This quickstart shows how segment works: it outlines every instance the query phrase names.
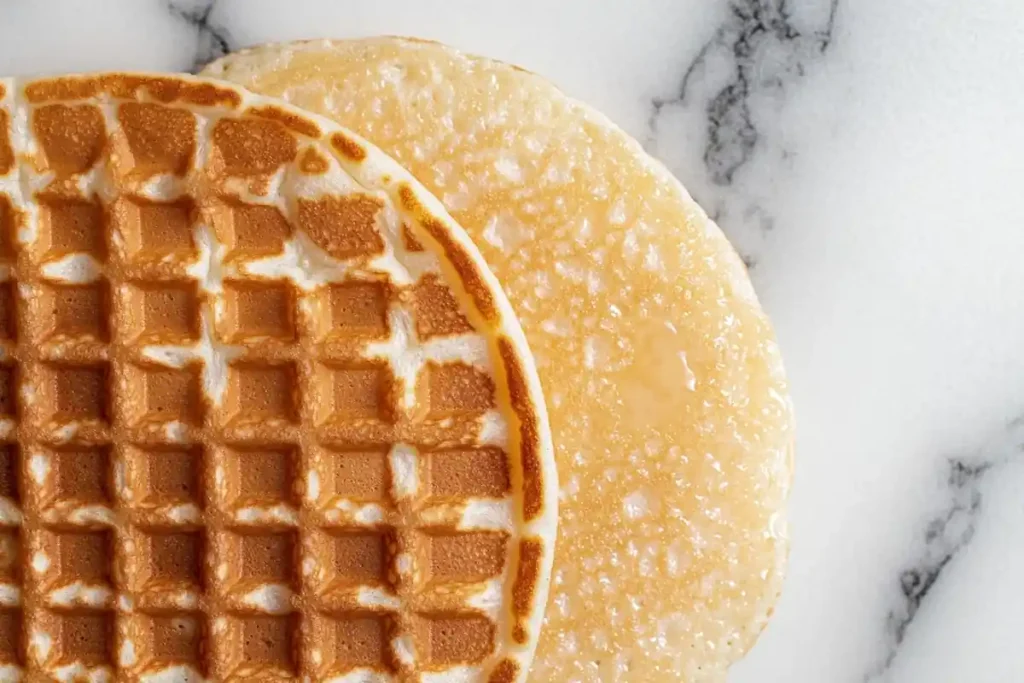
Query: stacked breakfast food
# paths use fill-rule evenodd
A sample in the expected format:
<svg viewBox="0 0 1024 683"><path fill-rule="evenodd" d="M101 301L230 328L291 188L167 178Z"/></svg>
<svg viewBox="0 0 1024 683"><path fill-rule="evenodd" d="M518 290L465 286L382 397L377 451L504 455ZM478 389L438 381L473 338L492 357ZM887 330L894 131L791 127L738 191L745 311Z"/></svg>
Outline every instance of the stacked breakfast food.
<svg viewBox="0 0 1024 683"><path fill-rule="evenodd" d="M523 70L422 41L383 38L266 46L226 57L198 76L119 74L0 79L0 333L0 678L34 680L536 681L716 681L755 642L780 590L786 551L784 508L791 467L792 417L778 350L741 263L722 235L670 174L605 118Z"/></svg>

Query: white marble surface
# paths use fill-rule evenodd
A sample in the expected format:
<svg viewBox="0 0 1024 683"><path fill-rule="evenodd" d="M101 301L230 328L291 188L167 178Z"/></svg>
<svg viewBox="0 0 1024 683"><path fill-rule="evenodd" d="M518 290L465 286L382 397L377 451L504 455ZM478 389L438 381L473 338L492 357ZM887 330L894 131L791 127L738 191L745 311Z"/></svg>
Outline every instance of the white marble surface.
<svg viewBox="0 0 1024 683"><path fill-rule="evenodd" d="M798 477L792 500L793 551L786 595L761 642L730 678L736 682L996 682L1024 680L1024 591L1024 353L1024 14L1019 1L925 2L914 0L538 0L507 2L380 0L369 2L233 0L4 1L0 2L0 74L112 68L187 70L230 49L268 40L389 33L420 35L522 64L604 110L668 163L720 222L746 258L763 301L775 321L792 380L800 427Z"/></svg>

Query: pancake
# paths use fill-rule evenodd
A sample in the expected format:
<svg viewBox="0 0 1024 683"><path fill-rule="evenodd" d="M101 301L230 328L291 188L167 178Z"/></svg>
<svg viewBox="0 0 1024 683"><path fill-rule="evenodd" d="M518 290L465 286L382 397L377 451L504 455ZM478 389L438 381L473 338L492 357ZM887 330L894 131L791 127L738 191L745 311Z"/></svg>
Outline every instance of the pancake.
<svg viewBox="0 0 1024 683"><path fill-rule="evenodd" d="M410 170L442 202L475 241L512 302L533 351L547 399L561 483L559 532L551 599L530 681L717 681L751 647L770 616L782 584L787 547L785 505L791 478L793 425L787 384L772 330L756 298L743 265L720 231L665 168L607 119L530 72L433 43L397 38L275 44L246 50L213 63L205 72L325 115L367 137Z"/></svg>
<svg viewBox="0 0 1024 683"><path fill-rule="evenodd" d="M0 674L6 680L141 680L517 681L524 678L539 633L553 553L557 485L543 399L530 354L508 302L468 237L409 174L379 150L336 124L234 86L191 77L103 74L34 80L0 79L0 592Z"/></svg>

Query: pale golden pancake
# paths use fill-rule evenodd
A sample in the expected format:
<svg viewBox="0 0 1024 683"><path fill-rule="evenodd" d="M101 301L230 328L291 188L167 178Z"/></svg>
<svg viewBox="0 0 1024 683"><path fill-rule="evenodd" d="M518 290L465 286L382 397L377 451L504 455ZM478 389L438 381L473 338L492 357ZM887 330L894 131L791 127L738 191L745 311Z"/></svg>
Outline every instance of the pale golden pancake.
<svg viewBox="0 0 1024 683"><path fill-rule="evenodd" d="M271 681L523 681L540 631L553 554L557 482L541 389L521 331L503 294L467 235L408 173L379 150L335 123L233 85L187 76L105 74L32 80L0 79L0 500L0 675L4 680Z"/></svg>
<svg viewBox="0 0 1024 683"><path fill-rule="evenodd" d="M204 71L330 117L362 134L397 159L440 199L476 242L515 307L533 351L548 402L561 483L559 537L550 603L530 681L706 681L723 679L728 665L749 650L768 619L781 587L787 546L784 508L791 475L792 417L785 377L771 327L757 302L743 265L721 233L674 178L610 121L530 72L431 43L394 37L351 41L321 41L257 47L219 60Z"/></svg>

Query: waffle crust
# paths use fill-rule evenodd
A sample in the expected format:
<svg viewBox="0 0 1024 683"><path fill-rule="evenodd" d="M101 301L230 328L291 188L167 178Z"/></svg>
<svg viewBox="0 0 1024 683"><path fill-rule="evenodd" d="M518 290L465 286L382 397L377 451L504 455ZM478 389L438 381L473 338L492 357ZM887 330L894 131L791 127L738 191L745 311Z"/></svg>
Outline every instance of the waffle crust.
<svg viewBox="0 0 1024 683"><path fill-rule="evenodd" d="M0 673L32 680L169 680L514 681L525 675L539 633L554 542L556 482L547 419L531 355L500 287L463 231L410 175L383 153L334 123L230 85L193 77L105 74L26 81L0 78L0 650Z"/></svg>

